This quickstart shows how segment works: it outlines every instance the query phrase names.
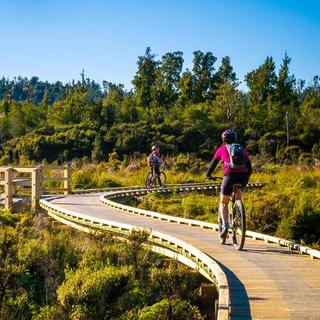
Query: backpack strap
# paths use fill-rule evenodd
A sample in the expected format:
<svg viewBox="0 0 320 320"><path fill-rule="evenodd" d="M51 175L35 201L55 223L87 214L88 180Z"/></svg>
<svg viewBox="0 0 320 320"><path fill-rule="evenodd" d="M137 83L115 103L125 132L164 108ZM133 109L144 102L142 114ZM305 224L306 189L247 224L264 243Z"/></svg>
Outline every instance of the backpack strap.
<svg viewBox="0 0 320 320"><path fill-rule="evenodd" d="M231 159L230 149L232 145L233 144L227 144L225 145L228 152L229 158L229 163L225 163L229 166L227 167L230 167Z"/></svg>

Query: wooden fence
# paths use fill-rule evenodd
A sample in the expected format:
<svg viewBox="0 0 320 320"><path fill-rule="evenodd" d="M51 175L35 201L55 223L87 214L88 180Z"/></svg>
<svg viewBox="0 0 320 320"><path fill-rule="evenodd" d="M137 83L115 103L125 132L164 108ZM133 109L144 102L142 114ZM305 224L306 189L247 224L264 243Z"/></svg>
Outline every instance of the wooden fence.
<svg viewBox="0 0 320 320"><path fill-rule="evenodd" d="M40 208L39 203L41 195L42 195L54 192L62 192L65 194L71 194L71 168L68 164L67 166L48 166L26 167L0 167L0 175L2 179L0 177L0 188L3 199L4 196L4 206L6 210L11 210L13 206L15 197L19 190L24 189L31 189L31 209L34 213ZM58 186L50 187L50 181L53 182L58 185ZM59 186L63 183L63 186Z"/></svg>

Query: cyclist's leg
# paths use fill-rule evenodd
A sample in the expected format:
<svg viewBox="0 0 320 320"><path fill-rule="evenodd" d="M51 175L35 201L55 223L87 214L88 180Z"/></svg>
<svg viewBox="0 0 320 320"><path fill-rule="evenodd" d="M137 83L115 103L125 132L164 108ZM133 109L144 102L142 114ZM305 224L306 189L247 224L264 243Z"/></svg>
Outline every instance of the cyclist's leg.
<svg viewBox="0 0 320 320"><path fill-rule="evenodd" d="M230 195L223 195L221 192L220 196L219 209L220 217L221 217L224 224L228 223L228 219L229 213L228 208L228 204L230 200Z"/></svg>
<svg viewBox="0 0 320 320"><path fill-rule="evenodd" d="M152 174L152 181L154 184L155 178L155 172L154 165L150 166L150 167Z"/></svg>
<svg viewBox="0 0 320 320"><path fill-rule="evenodd" d="M235 193L234 191L235 195L235 199L238 200L242 201L242 192L240 188L236 188Z"/></svg>
<svg viewBox="0 0 320 320"><path fill-rule="evenodd" d="M224 176L222 181L220 198L219 207L219 212L221 219L222 217L223 226L221 236L225 237L227 232L229 219L229 214L228 205L232 191L232 178L229 176Z"/></svg>
<svg viewBox="0 0 320 320"><path fill-rule="evenodd" d="M162 184L160 176L160 167L157 163L154 167L154 170L158 180L160 188L162 185Z"/></svg>
<svg viewBox="0 0 320 320"><path fill-rule="evenodd" d="M249 176L246 174L238 176L238 177L235 182L241 184L243 189L247 184L249 179ZM238 200L242 201L242 193L241 188L237 188L235 191L235 199Z"/></svg>

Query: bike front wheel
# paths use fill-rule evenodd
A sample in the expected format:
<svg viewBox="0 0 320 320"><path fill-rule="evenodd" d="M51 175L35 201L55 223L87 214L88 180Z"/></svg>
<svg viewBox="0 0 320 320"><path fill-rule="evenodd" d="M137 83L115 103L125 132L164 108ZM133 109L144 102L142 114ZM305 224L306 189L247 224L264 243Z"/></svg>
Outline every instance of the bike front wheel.
<svg viewBox="0 0 320 320"><path fill-rule="evenodd" d="M243 204L240 200L237 200L234 204L233 208L232 217L232 238L234 247L238 250L242 250L245 242L246 225L245 210Z"/></svg>
<svg viewBox="0 0 320 320"><path fill-rule="evenodd" d="M150 189L156 187L156 184L155 179L152 172L149 172L146 178L146 181L145 185L147 189Z"/></svg>

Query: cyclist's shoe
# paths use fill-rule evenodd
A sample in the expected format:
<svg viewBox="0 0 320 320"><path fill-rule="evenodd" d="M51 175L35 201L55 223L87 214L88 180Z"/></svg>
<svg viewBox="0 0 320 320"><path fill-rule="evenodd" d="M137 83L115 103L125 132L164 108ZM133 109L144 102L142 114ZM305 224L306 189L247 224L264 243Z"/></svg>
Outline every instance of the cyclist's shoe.
<svg viewBox="0 0 320 320"><path fill-rule="evenodd" d="M220 238L223 239L225 239L227 235L229 226L228 223L225 223L220 234Z"/></svg>

